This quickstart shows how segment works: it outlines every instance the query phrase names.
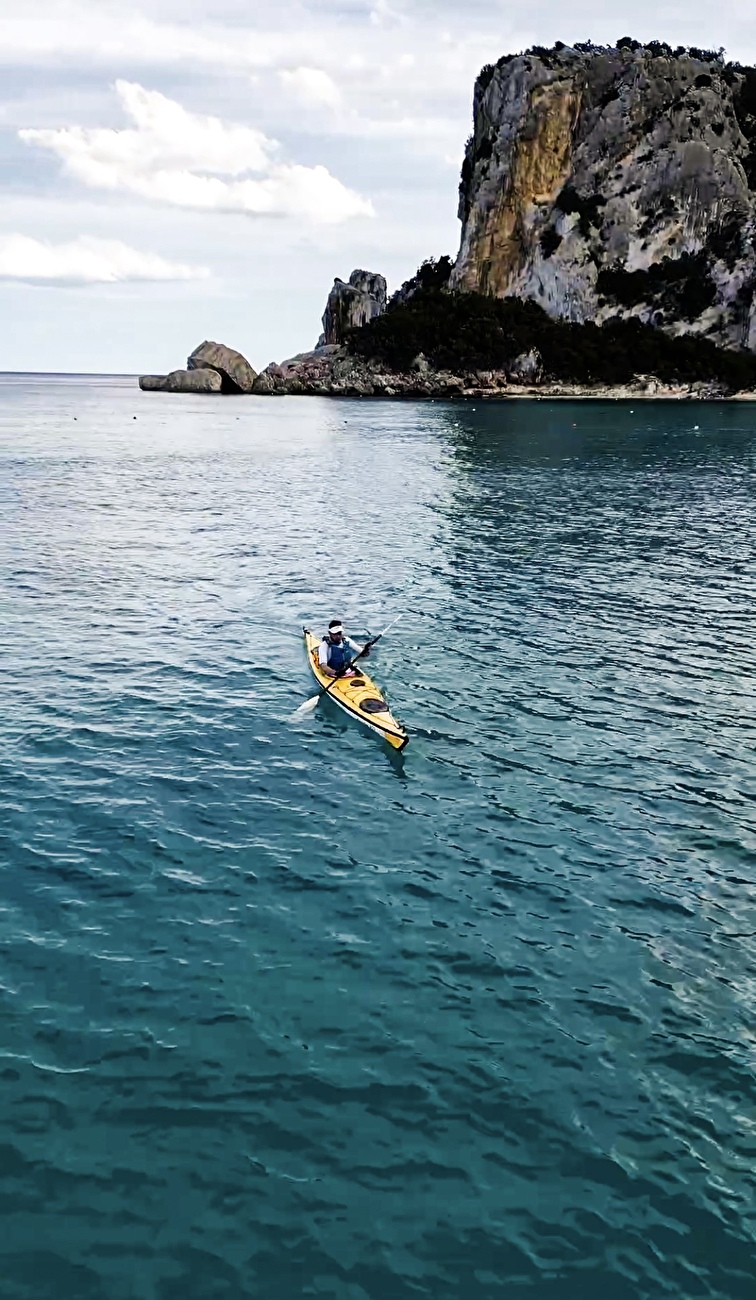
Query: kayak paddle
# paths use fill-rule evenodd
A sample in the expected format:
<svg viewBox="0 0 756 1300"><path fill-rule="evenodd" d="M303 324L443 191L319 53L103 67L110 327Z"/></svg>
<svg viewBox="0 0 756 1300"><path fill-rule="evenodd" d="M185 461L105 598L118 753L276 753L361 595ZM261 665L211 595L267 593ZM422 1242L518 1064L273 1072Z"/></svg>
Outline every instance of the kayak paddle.
<svg viewBox="0 0 756 1300"><path fill-rule="evenodd" d="M318 693L307 700L296 710L295 717L304 716L316 708L321 698L328 694L344 674L339 674L326 686L320 689ZM398 622L403 615L399 615L377 635L368 640L363 647L351 661L348 667L350 668L361 658Z"/></svg>

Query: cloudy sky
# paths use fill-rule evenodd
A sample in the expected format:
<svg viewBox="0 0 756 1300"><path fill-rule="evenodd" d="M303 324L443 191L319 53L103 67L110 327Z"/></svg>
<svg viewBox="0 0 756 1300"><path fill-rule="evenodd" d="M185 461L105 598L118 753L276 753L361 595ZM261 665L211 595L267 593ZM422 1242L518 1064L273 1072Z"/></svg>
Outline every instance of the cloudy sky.
<svg viewBox="0 0 756 1300"><path fill-rule="evenodd" d="M481 64L536 42L612 41L623 35L717 48L742 61L756 61L756 0L654 2L650 0L573 0L569 7L552 0L326 0L121 0L34 0L30 5L0 4L0 166L5 197L0 216L0 301L3 369L119 372L160 371L176 367L205 336L242 349L257 368L314 344L329 284L357 266L383 272L394 288L427 256L457 252L456 191L464 141L470 129L472 83Z"/></svg>

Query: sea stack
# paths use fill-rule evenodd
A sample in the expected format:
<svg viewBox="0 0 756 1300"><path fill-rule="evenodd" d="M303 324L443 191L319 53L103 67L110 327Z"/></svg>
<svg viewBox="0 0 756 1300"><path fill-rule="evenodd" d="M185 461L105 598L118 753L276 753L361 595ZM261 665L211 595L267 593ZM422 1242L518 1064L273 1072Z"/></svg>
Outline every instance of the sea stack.
<svg viewBox="0 0 756 1300"><path fill-rule="evenodd" d="M387 303L387 286L385 278L379 274L357 269L351 273L348 283L337 277L329 294L322 320L323 332L318 341L317 347L344 342L350 329L362 326L385 311Z"/></svg>

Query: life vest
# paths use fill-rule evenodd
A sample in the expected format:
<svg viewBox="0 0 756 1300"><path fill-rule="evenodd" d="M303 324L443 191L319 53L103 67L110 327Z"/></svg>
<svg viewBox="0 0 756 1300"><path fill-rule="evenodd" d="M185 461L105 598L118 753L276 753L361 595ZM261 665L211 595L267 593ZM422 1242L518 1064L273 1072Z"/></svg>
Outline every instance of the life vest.
<svg viewBox="0 0 756 1300"><path fill-rule="evenodd" d="M327 659L328 667L337 672L349 665L354 653L344 640L337 644L331 640L330 635L323 636L323 642L327 648Z"/></svg>

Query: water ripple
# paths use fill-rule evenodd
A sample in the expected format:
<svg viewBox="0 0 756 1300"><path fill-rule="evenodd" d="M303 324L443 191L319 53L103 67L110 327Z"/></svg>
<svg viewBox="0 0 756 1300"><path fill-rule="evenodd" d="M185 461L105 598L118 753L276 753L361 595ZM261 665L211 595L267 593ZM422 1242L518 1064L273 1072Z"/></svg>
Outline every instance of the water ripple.
<svg viewBox="0 0 756 1300"><path fill-rule="evenodd" d="M0 1135L3 1295L41 1300L186 1300L247 1295L322 1295L344 1300L485 1300L502 1292L548 1300L608 1294L615 1300L751 1300L755 1247L756 963L756 697L752 654L756 561L756 428L746 407L510 404L481 408L293 400L253 403L190 397L178 405L136 394L130 381L0 382L4 706L0 723L0 967L2 1118ZM339 611L357 633L405 615L376 653L375 671L414 738L400 759L326 705L295 726L287 719L311 688L296 629ZM337 519L339 541L323 554L323 538Z"/></svg>

